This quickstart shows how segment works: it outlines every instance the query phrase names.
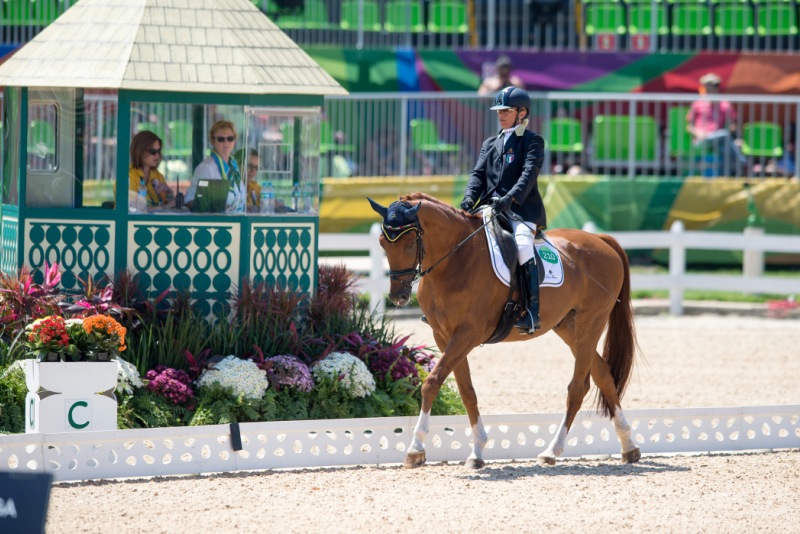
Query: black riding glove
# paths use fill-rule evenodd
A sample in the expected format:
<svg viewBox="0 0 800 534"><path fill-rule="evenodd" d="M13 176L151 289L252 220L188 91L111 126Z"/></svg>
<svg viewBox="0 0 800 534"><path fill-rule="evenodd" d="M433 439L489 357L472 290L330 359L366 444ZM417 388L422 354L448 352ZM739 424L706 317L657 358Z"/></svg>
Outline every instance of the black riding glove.
<svg viewBox="0 0 800 534"><path fill-rule="evenodd" d="M461 209L465 211L470 211L472 208L474 204L474 200L470 197L464 197L464 198L461 203Z"/></svg>
<svg viewBox="0 0 800 534"><path fill-rule="evenodd" d="M512 201L512 197L509 195L502 196L504 197L494 199L492 204L495 211L498 212L503 212L507 210L511 207Z"/></svg>

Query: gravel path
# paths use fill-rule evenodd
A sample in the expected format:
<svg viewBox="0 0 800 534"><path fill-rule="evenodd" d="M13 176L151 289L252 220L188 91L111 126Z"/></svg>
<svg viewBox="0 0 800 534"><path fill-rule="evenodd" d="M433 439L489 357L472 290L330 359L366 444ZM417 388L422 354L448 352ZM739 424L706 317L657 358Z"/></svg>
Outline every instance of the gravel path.
<svg viewBox="0 0 800 534"><path fill-rule="evenodd" d="M543 468L531 462L497 462L476 473L456 464L433 464L410 472L394 466L307 470L62 484L53 487L47 529L49 533L92 532L102 533L247 532L460 532L486 530L492 532L606 532L610 531L669 532L798 532L797 515L800 510L800 449L764 454L709 455L665 457L647 456L635 465L622 465L615 461L561 460L555 467ZM636 317L642 354L622 406L627 409L792 404L800 404L798 343L800 339L800 321L724 316ZM533 342L487 346L476 350L469 360L482 413L562 413L573 360L566 346L553 333ZM414 333L413 341L431 343L430 329L417 320L397 320L397 333Z"/></svg>

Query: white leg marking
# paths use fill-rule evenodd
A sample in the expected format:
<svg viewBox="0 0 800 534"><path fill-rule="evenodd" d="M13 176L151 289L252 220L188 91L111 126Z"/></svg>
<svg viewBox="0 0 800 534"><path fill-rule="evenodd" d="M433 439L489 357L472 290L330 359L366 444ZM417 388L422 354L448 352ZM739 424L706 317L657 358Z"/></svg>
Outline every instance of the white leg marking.
<svg viewBox="0 0 800 534"><path fill-rule="evenodd" d="M566 415L565 415L554 438L546 450L539 455L539 457L559 457L563 452L568 431L566 424Z"/></svg>
<svg viewBox="0 0 800 534"><path fill-rule="evenodd" d="M414 437L409 448L409 452L424 452L424 441L429 431L429 425L430 413L421 412L414 429Z"/></svg>
<svg viewBox="0 0 800 534"><path fill-rule="evenodd" d="M468 460L472 459L483 460L483 451L488 441L488 437L481 419L479 416L477 423L472 428L473 442L472 451L468 459Z"/></svg>
<svg viewBox="0 0 800 534"><path fill-rule="evenodd" d="M622 448L622 452L625 453L637 448L637 446L631 437L631 428L624 415L621 407L617 406L615 410L615 414L612 420Z"/></svg>

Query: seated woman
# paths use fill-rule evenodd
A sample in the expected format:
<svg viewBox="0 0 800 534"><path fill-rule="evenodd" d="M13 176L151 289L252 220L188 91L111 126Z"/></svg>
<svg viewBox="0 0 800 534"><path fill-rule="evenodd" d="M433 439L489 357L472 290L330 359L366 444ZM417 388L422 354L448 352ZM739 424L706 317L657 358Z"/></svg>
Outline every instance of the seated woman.
<svg viewBox="0 0 800 534"><path fill-rule="evenodd" d="M159 206L173 208L175 196L173 190L167 185L164 177L157 169L161 162L163 142L156 134L148 130L139 131L133 138L130 147L129 188L132 193L137 194L141 183L145 185L147 192L147 207Z"/></svg>
<svg viewBox="0 0 800 534"><path fill-rule="evenodd" d="M260 210L260 198L261 184L257 182L257 178L259 166L259 161L258 152L254 149L247 150L243 148L236 152L236 161L246 165L247 170L246 177L246 208L248 213L258 213Z"/></svg>
<svg viewBox="0 0 800 534"><path fill-rule="evenodd" d="M233 149L237 139L237 135L233 123L226 120L218 120L211 127L209 133L210 142L212 146L211 154L200 163L195 170L189 187L186 193L185 201L192 209L196 209L198 186L210 180L229 180L229 185L225 208L226 213L245 213L246 186L240 173L238 164L232 156Z"/></svg>

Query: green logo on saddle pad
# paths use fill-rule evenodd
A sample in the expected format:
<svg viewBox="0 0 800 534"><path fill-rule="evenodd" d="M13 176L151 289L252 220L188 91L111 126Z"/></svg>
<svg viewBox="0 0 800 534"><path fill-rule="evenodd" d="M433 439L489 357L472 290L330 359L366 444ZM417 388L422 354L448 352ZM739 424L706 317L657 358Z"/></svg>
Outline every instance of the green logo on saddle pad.
<svg viewBox="0 0 800 534"><path fill-rule="evenodd" d="M556 254L546 246L543 246L537 249L540 257L545 261L552 264L558 264L558 258Z"/></svg>

